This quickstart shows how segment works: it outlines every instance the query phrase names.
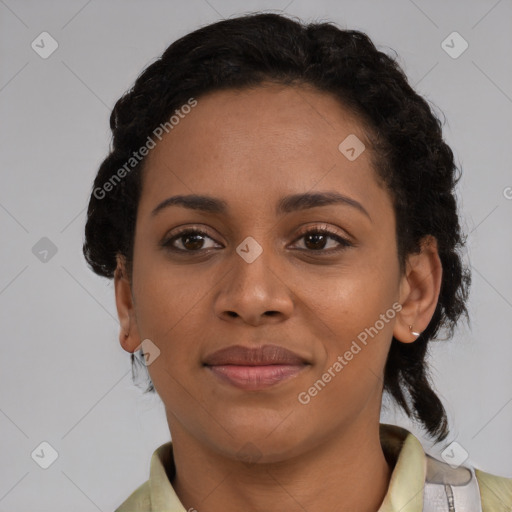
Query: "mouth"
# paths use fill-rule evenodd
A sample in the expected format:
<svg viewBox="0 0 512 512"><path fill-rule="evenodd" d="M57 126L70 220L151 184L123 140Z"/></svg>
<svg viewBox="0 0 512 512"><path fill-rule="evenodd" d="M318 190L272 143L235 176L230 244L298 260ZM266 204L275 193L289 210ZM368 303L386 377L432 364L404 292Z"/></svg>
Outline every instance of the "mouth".
<svg viewBox="0 0 512 512"><path fill-rule="evenodd" d="M248 348L237 344L218 351L206 357L203 364L213 375L225 383L246 390L260 390L272 386L296 376L310 365L308 361L291 351L275 345L266 345L256 348Z"/></svg>

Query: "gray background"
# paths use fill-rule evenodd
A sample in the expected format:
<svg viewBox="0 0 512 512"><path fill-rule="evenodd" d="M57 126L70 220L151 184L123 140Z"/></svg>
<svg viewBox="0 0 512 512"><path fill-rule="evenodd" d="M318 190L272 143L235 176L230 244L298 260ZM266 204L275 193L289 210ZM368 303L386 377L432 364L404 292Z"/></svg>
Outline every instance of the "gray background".
<svg viewBox="0 0 512 512"><path fill-rule="evenodd" d="M412 85L446 115L445 136L464 172L459 191L473 277L470 305L472 328L461 326L453 342L437 344L432 351L433 377L452 421L449 441L457 441L469 454L469 462L489 472L512 477L512 274L511 263L512 175L510 165L512 94L512 0L450 1L397 0L381 2L299 0L234 2L225 0L149 1L30 1L0 0L0 125L2 145L0 203L1 248L0 285L1 356L0 363L0 511L111 511L147 478L152 450L170 438L160 398L144 396L131 380L129 356L118 344L118 328L112 284L87 269L81 251L86 204L95 173L111 141L107 119L116 99L131 85L139 73L177 38L198 27L221 18L256 10L282 10L308 21L324 19L367 32L381 50L395 49ZM30 456L42 441L48 441L60 455L48 469L41 469ZM43 30L49 32L60 46L48 59L42 59L30 46ZM465 53L454 59L443 50L441 42L455 30L470 44ZM404 416L386 407L381 420L400 424L422 435ZM45 236L58 248L41 262L34 247ZM430 448L438 458L448 442Z"/></svg>

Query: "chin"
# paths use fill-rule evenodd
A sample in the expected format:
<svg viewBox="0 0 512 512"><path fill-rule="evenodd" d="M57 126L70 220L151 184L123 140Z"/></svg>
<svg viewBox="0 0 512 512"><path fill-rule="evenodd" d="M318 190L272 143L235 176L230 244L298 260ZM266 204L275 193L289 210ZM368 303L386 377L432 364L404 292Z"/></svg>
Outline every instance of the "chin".
<svg viewBox="0 0 512 512"><path fill-rule="evenodd" d="M277 422L261 422L256 419L244 425L226 428L233 436L223 436L222 442L214 441L213 444L216 451L227 457L245 462L249 464L255 464L276 463L284 461L297 455L302 451L306 440L300 437L296 427L291 425L285 426L282 418Z"/></svg>

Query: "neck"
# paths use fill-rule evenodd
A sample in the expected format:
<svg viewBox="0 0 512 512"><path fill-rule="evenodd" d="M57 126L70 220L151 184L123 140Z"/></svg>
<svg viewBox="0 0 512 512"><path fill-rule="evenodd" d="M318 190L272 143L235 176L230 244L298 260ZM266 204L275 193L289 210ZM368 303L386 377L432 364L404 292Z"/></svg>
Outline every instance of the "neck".
<svg viewBox="0 0 512 512"><path fill-rule="evenodd" d="M370 424L348 426L342 433L338 432L294 458L274 463L260 464L249 464L220 455L191 437L177 425L173 424L172 435L176 476L172 484L186 510L197 510L201 512L238 512L242 510L286 510L292 512L320 512L325 510L371 512L377 512L387 492L392 470L385 458L380 442L378 421Z"/></svg>

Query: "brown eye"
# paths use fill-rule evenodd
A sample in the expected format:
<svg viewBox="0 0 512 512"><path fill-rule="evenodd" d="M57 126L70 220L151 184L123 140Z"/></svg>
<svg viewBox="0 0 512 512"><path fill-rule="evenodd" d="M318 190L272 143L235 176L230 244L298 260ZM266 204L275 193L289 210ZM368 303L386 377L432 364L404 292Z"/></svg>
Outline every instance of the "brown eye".
<svg viewBox="0 0 512 512"><path fill-rule="evenodd" d="M299 239L304 239L304 243L305 249L302 250L321 252L329 254L330 253L339 251L349 247L354 246L349 241L335 233L334 233L327 229L323 229L315 228L317 229L310 230L302 234ZM330 239L335 242L334 247L326 248L326 247Z"/></svg>
<svg viewBox="0 0 512 512"><path fill-rule="evenodd" d="M204 247L205 239L214 240L202 231L193 229L188 229L176 234L162 243L162 245L170 250L180 252L196 252L212 248L213 247ZM182 247L176 246L177 241Z"/></svg>
<svg viewBox="0 0 512 512"><path fill-rule="evenodd" d="M182 244L185 249L192 250L196 250L201 249L204 243L203 235L197 234L186 234L179 237L179 240L182 240Z"/></svg>
<svg viewBox="0 0 512 512"><path fill-rule="evenodd" d="M304 236L305 246L309 249L318 250L316 249L321 249L325 248L325 246L329 237L322 233L312 233Z"/></svg>

